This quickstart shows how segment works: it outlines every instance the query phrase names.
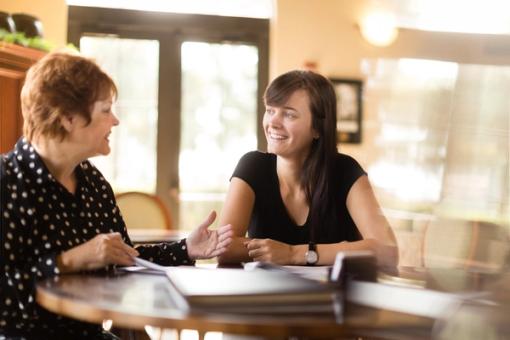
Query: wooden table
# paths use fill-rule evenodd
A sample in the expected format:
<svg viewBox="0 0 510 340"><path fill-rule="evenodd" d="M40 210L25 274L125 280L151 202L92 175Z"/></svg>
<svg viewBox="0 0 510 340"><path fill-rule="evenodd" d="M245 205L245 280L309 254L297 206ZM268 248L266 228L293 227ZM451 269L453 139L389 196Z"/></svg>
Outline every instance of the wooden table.
<svg viewBox="0 0 510 340"><path fill-rule="evenodd" d="M194 329L203 334L208 331L282 338L301 337L326 338L348 336L363 336L391 338L429 338L433 323L432 319L353 305L346 305L345 313L326 313L318 314L306 313L287 315L260 315L185 312L177 308L169 294L166 276L130 273L118 273L110 275L63 275L37 283L37 302L44 307L56 313L88 322L99 323L106 319L111 319L116 327L123 327L133 329L142 329L146 325L163 328L182 329Z"/></svg>

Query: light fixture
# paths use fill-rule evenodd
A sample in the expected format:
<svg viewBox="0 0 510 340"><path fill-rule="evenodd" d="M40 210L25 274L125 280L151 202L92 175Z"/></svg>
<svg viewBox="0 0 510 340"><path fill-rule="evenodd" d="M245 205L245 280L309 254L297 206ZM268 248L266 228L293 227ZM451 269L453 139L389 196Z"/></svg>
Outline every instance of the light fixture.
<svg viewBox="0 0 510 340"><path fill-rule="evenodd" d="M391 45L396 39L398 35L398 29L397 29L395 16L391 12L379 9L370 12L363 17L360 23L360 30L362 35L370 44L382 47Z"/></svg>

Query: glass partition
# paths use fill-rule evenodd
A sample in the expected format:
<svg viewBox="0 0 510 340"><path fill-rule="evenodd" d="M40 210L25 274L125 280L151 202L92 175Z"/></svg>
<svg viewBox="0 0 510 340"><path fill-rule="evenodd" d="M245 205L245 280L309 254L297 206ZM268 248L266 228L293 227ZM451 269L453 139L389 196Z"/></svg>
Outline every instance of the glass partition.
<svg viewBox="0 0 510 340"><path fill-rule="evenodd" d="M386 206L390 208L419 212L439 213L454 217L475 218L496 221L509 221L510 129L510 67L482 65L465 65L448 62L412 59L367 61L366 69L370 71L367 92L377 103L377 111L380 128L377 138L377 159L369 168L371 179Z"/></svg>
<svg viewBox="0 0 510 340"><path fill-rule="evenodd" d="M444 266L478 266L486 270L494 270L502 266L509 251L510 213L510 66L469 65L438 61L412 59L382 60L365 61L368 78L366 88L378 116L379 128L374 147L376 160L367 168L373 185L399 240L402 256L417 260L410 265Z"/></svg>

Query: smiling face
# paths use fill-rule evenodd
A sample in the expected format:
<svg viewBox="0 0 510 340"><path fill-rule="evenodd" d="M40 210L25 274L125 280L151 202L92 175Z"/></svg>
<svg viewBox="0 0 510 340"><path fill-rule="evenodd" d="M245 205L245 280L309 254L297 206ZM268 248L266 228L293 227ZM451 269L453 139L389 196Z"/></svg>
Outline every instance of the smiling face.
<svg viewBox="0 0 510 340"><path fill-rule="evenodd" d="M279 106L266 105L266 110L263 120L263 126L268 145L268 152L272 153L285 158L292 158L300 160L304 160L309 152L313 139L319 137L312 127L312 114L310 108L310 100L308 94L305 90L297 90L290 95L288 99L283 105Z"/></svg>
<svg viewBox="0 0 510 340"><path fill-rule="evenodd" d="M112 127L119 125L119 121L112 111L113 100L111 95L108 95L100 97L104 99L97 100L92 106L91 111L91 120L88 125L86 121L81 115L73 115L67 118L69 122L68 136L68 140L78 147L77 152L81 155L83 159L99 155L106 155L110 153L109 138Z"/></svg>

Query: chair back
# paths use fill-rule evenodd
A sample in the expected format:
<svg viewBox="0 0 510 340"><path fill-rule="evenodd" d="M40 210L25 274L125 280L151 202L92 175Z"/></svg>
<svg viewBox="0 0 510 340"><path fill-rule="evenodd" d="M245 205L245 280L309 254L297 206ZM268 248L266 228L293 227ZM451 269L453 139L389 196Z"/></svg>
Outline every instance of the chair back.
<svg viewBox="0 0 510 340"><path fill-rule="evenodd" d="M172 220L169 212L165 205L157 196L141 192L124 192L116 195L116 201L128 229L172 229Z"/></svg>

